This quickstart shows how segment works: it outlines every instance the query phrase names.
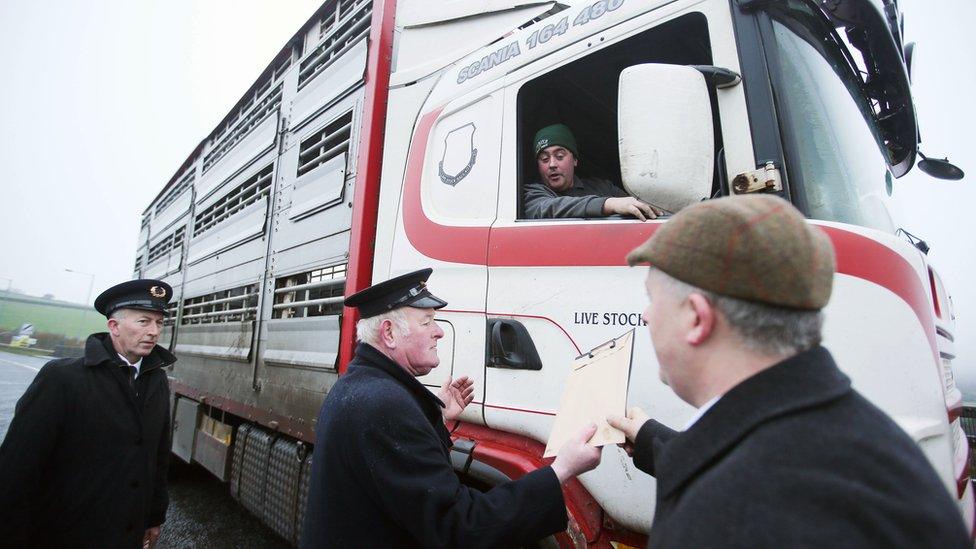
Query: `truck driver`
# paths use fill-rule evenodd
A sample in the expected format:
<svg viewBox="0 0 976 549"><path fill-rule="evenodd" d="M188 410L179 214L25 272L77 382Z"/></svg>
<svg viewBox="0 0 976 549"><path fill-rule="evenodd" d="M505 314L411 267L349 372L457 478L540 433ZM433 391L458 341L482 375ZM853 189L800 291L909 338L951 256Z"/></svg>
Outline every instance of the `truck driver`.
<svg viewBox="0 0 976 549"><path fill-rule="evenodd" d="M524 186L524 212L526 218L534 219L555 218L586 218L603 217L616 214L636 217L642 221L655 218L663 213L649 204L631 196L608 180L596 178L581 178L574 173L578 162L578 149L576 140L570 129L565 124L553 124L539 130L532 141L540 179Z"/></svg>

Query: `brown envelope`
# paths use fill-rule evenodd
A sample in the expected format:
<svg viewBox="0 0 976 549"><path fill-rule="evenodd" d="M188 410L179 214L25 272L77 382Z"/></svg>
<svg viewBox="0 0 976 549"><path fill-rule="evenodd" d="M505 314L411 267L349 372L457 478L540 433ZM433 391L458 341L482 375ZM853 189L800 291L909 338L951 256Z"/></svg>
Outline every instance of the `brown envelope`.
<svg viewBox="0 0 976 549"><path fill-rule="evenodd" d="M587 424L596 423L597 431L589 441L589 445L598 446L625 442L625 434L606 423L606 416L612 414L624 415L632 360L635 329L631 330L599 346L575 359L565 385L558 412L543 457L553 457L567 440L579 433Z"/></svg>

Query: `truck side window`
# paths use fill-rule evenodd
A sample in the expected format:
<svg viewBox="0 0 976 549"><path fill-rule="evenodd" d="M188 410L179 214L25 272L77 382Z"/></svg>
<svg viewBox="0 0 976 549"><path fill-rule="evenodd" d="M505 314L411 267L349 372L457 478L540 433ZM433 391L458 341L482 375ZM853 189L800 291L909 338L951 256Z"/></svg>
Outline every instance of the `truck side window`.
<svg viewBox="0 0 976 549"><path fill-rule="evenodd" d="M589 54L525 83L518 92L517 106L519 181L519 219L603 217L599 210L607 196L629 196L622 187L619 161L617 121L618 83L620 72L629 66L646 63L662 63L682 65L711 65L712 58L706 18L702 13L690 13ZM547 130L557 124L565 125L574 139L567 139L565 132ZM577 146L571 162L567 162L562 148L570 150ZM719 128L717 104L712 90L715 118L715 128ZM721 131L716 131L716 151L721 151ZM545 128L539 139L535 139L538 131Z"/></svg>

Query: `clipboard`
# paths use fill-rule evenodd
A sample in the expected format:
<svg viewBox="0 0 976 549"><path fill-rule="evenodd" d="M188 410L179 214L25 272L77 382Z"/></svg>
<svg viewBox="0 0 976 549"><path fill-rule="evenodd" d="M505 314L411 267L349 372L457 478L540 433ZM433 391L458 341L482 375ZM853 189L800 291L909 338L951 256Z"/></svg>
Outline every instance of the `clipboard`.
<svg viewBox="0 0 976 549"><path fill-rule="evenodd" d="M596 423L597 431L589 441L589 445L598 446L623 443L625 439L624 433L610 426L606 420L606 416L612 414L624 415L632 363L635 328L631 329L620 336L610 340L577 357L571 365L553 427L550 434L544 454L546 458L556 456L563 444L582 430L587 424Z"/></svg>

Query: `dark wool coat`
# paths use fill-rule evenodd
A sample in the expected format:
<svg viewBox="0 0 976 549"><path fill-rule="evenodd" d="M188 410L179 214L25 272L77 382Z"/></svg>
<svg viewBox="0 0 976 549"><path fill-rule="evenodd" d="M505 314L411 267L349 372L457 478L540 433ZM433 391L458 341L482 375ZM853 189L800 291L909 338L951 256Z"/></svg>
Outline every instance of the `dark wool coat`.
<svg viewBox="0 0 976 549"><path fill-rule="evenodd" d="M851 388L849 379L838 370L828 351L819 346L784 361L744 381L719 399L690 429L680 434L652 420L642 427L635 442L634 460L637 467L657 478L657 505L648 547L971 547L958 507L916 444L886 415Z"/></svg>
<svg viewBox="0 0 976 549"><path fill-rule="evenodd" d="M370 345L360 343L347 373L336 383L323 403L318 421L302 546L310 548L331 547L510 547L566 529L567 517L559 481L549 466L483 493L460 484L449 459L450 436L443 424L440 400L406 371Z"/></svg>
<svg viewBox="0 0 976 549"><path fill-rule="evenodd" d="M84 357L55 360L44 365L17 404L11 425L0 449L0 547L74 547L111 548L140 547L145 530L163 523L168 503L166 485L169 448L169 389L164 366L177 360L172 354L157 345L142 361L140 374L132 387L107 332L88 337Z"/></svg>

